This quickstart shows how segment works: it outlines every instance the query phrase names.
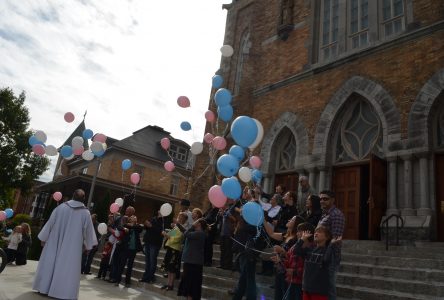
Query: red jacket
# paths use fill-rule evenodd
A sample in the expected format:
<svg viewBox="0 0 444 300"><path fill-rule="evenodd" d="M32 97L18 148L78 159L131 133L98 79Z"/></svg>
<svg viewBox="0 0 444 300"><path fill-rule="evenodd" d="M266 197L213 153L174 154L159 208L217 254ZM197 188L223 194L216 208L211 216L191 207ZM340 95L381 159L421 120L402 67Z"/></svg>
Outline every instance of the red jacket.
<svg viewBox="0 0 444 300"><path fill-rule="evenodd" d="M300 285L302 284L302 280L304 267L304 259L300 256L296 255L295 250L294 252L295 246L293 246L288 250L286 254L286 258L284 262L285 269L293 269L293 272L289 274L287 271L285 277L287 283L291 283Z"/></svg>

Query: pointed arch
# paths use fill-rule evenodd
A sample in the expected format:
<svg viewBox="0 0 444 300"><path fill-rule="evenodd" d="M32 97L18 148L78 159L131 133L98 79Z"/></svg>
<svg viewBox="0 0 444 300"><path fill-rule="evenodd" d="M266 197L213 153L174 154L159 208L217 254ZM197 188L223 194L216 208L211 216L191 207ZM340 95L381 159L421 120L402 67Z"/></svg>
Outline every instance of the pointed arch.
<svg viewBox="0 0 444 300"><path fill-rule="evenodd" d="M333 96L322 113L316 129L314 140L312 160L320 165L326 165L329 151L329 140L331 136L332 128L336 120L344 105L349 99L352 94L356 93L364 97L372 106L380 119L382 128L384 153L402 148L401 142L399 141L401 136L400 113L389 93L379 84L371 80L358 76L354 76L345 82L337 92Z"/></svg>
<svg viewBox="0 0 444 300"><path fill-rule="evenodd" d="M261 156L263 160L263 164L262 171L267 175L270 171L270 167L272 163L272 149L275 143L283 129L287 128L291 131L295 138L296 146L296 165L301 165L305 161L308 154L308 136L307 131L303 123L297 115L291 112L284 112L274 123L268 131L267 131L262 143L261 152Z"/></svg>
<svg viewBox="0 0 444 300"><path fill-rule="evenodd" d="M249 51L251 47L250 34L250 30L246 29L243 33L239 42L239 50L236 68L234 87L234 93L236 96L239 92L240 90L240 84L242 79L244 63L246 55L249 54Z"/></svg>
<svg viewBox="0 0 444 300"><path fill-rule="evenodd" d="M414 102L410 111L408 121L408 148L423 148L427 150L431 148L430 133L429 127L431 114L432 109L436 103L439 96L444 90L444 69L442 69L434 74L421 89Z"/></svg>

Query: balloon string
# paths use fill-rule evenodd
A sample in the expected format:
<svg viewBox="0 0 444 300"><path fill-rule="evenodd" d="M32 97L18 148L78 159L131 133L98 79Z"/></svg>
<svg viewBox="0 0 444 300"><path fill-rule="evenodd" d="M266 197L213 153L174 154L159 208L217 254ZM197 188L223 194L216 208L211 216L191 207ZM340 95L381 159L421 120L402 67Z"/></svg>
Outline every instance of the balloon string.
<svg viewBox="0 0 444 300"><path fill-rule="evenodd" d="M231 238L232 240L242 246L246 249L250 249L251 250L262 254L271 255L276 254L273 252L267 252L258 250L254 248L249 247L245 244L244 244L232 237Z"/></svg>

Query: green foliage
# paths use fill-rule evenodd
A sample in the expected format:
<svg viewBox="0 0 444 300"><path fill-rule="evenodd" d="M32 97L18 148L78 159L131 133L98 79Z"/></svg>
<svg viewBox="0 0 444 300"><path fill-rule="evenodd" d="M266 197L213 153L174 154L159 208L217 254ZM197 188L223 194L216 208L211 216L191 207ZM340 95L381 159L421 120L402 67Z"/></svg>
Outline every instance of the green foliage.
<svg viewBox="0 0 444 300"><path fill-rule="evenodd" d="M27 194L31 189L35 181L41 174L47 170L50 161L45 157L38 156L33 153L28 141L33 132L29 129L29 112L27 108L24 104L26 98L23 91L17 98L10 88L0 89L0 165L2 170L0 173L0 208L5 208L10 204L11 198L10 191L16 188L21 189L22 194Z"/></svg>
<svg viewBox="0 0 444 300"><path fill-rule="evenodd" d="M111 195L109 190L108 189L103 199L99 200L96 200L94 207L93 212L97 214L97 221L100 223L105 222L103 223L107 223L108 218L109 208L111 204Z"/></svg>
<svg viewBox="0 0 444 300"><path fill-rule="evenodd" d="M23 223L28 223L29 225L31 221L31 217L29 215L25 214L18 214L13 217L13 222L15 225L19 225Z"/></svg>

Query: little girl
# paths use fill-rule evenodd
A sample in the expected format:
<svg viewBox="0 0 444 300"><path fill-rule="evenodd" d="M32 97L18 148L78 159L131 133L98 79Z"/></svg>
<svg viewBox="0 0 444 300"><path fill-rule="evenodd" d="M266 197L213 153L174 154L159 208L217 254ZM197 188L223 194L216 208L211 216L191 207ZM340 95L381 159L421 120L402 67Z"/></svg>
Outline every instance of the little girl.
<svg viewBox="0 0 444 300"><path fill-rule="evenodd" d="M22 239L20 243L18 244L16 260L16 265L26 265L27 263L27 256L28 250L31 245L32 240L31 239L31 232L30 227L28 223L22 223L21 226L22 235Z"/></svg>
<svg viewBox="0 0 444 300"><path fill-rule="evenodd" d="M8 245L7 249L5 249L6 254L7 252L8 263L12 263L16 258L18 245L22 240L21 226L16 226L14 229L12 234L8 237L4 237L4 239L8 241Z"/></svg>
<svg viewBox="0 0 444 300"><path fill-rule="evenodd" d="M100 264L100 268L98 273L97 278L105 280L107 271L108 271L109 267L111 252L113 248L113 244L111 242L107 241L104 246L103 248L101 260Z"/></svg>
<svg viewBox="0 0 444 300"><path fill-rule="evenodd" d="M328 300L329 284L329 265L334 260L337 244L343 237L340 237L333 239L330 231L327 227L319 226L315 229L314 238L314 245L309 243L309 238L314 235L308 231L304 231L300 240L295 244L295 252L305 258L302 284L303 296L303 300Z"/></svg>

